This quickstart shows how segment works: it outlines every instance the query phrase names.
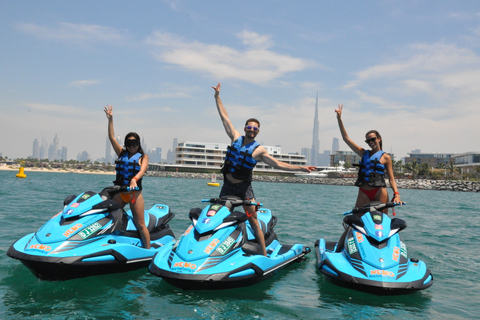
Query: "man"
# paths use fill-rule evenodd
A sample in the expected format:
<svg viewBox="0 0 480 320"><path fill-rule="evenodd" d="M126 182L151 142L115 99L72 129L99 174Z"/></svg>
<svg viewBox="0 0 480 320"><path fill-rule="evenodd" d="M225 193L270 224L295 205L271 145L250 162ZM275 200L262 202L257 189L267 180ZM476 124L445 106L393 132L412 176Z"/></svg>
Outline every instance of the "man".
<svg viewBox="0 0 480 320"><path fill-rule="evenodd" d="M260 160L275 168L288 171L301 171L310 172L316 168L313 166L299 166L293 165L277 160L267 153L266 149L254 140L260 131L260 124L258 120L253 118L246 120L243 137L233 126L219 96L221 86L219 82L217 87L212 87L215 91L215 100L220 117L226 132L231 140L232 144L228 149L222 171L224 175L224 183L219 197L231 195L256 202L251 184L252 178L252 171L256 164ZM257 220L256 205L244 207L246 213L251 226L254 231L256 239L262 249L262 254L266 257L266 252L264 235Z"/></svg>

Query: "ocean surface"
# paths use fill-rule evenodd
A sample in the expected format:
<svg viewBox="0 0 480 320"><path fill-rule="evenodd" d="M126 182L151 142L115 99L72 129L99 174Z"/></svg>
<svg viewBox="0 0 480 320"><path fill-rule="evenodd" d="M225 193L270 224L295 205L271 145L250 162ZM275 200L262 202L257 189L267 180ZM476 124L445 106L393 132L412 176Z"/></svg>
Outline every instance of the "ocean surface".
<svg viewBox="0 0 480 320"><path fill-rule="evenodd" d="M300 243L310 246L312 250L305 262L293 265L260 284L244 288L215 291L184 291L171 286L145 270L57 282L38 281L19 261L7 257L5 253L13 242L24 235L35 231L48 219L63 209L63 200L68 195L90 190L97 192L112 183L113 175L27 172L27 179L17 179L14 171L0 171L0 304L0 319L279 319L438 319L480 319L480 278L478 270L480 263L480 194L444 191L400 190L406 206L396 209L397 217L405 219L409 227L401 232L401 237L407 246L409 256L424 260L434 275L434 285L427 290L404 296L378 296L338 287L328 282L316 268L314 244L317 239L338 240L342 230L343 213L353 206L358 189L354 187L301 184L253 182L256 199L272 210L279 220L275 229L281 243L289 244ZM144 182L144 197L148 208L158 203L169 205L176 216L169 224L177 237L189 226L188 212L190 208L203 206L199 199L217 197L221 188L208 186L206 180L192 179L145 177Z"/></svg>

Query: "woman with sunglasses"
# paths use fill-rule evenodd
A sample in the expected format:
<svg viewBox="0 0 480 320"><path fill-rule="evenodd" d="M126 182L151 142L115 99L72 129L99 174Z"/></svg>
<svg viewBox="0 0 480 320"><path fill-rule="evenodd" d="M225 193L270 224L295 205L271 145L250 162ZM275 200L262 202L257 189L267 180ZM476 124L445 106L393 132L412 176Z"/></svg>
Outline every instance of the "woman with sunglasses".
<svg viewBox="0 0 480 320"><path fill-rule="evenodd" d="M128 186L132 189L138 188L139 190L116 194L113 199L122 205L122 207L129 203L134 219L135 225L138 231L144 248L150 249L150 234L145 224L144 209L145 204L142 193L142 178L146 171L148 166L148 155L145 155L140 143L140 138L138 134L134 132L128 133L125 138L125 145L123 148L115 138L113 123L113 106L110 105L104 108L108 121L108 136L114 150L118 157L116 164L116 179L114 182L115 185Z"/></svg>
<svg viewBox="0 0 480 320"><path fill-rule="evenodd" d="M402 203L395 180L393 171L392 160L390 156L382 150L382 139L379 133L374 130L367 132L365 141L372 150L366 150L353 142L349 137L344 126L341 118L343 105L339 105L339 108L335 110L337 117L339 127L344 141L354 152L362 157L359 167L358 178L355 184L359 189L355 207L359 207L371 201L380 201L384 203L388 202L388 193L386 188L385 175L387 175L393 192L393 197L391 201L397 203Z"/></svg>
<svg viewBox="0 0 480 320"><path fill-rule="evenodd" d="M212 86L215 91L214 95L218 112L222 121L224 128L232 143L228 148L222 170L224 177L224 182L220 193L220 197L230 195L237 196L244 200L249 200L255 203L255 196L251 185L252 179L252 172L257 162L261 160L266 164L275 168L288 171L301 171L308 172L316 170L314 166L301 166L293 165L277 160L268 154L267 150L258 143L255 139L260 130L260 124L257 119L251 118L247 120L243 129L243 135L233 127L226 110L219 96L221 86L219 82L216 87ZM256 240L261 247L263 256L266 256L265 240L263 232L258 222L256 210L256 205L243 207L254 232Z"/></svg>

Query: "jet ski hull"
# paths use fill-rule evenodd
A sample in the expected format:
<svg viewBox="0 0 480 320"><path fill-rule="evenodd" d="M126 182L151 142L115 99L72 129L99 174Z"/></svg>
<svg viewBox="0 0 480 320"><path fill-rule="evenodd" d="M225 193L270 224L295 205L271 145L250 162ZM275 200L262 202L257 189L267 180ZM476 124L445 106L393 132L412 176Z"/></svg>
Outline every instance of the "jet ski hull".
<svg viewBox="0 0 480 320"><path fill-rule="evenodd" d="M336 285L379 295L394 295L407 294L426 289L430 287L433 283L433 276L423 261L419 261L415 259L410 259L401 264L385 269L372 268L361 261L354 261L351 263L344 251L340 252L335 252L336 242L327 242L322 238L315 243L315 248L317 260L317 265L320 272L325 275L328 280Z"/></svg>

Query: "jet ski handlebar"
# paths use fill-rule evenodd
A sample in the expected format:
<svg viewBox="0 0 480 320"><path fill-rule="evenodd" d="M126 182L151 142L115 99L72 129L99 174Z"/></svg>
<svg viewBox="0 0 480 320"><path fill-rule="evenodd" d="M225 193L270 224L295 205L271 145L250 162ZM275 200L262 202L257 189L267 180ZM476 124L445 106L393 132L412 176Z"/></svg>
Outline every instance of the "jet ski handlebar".
<svg viewBox="0 0 480 320"><path fill-rule="evenodd" d="M392 208L399 205L406 205L405 201L400 203L389 202L385 203L379 202L375 201L377 202L372 202L365 205L361 207L356 207L349 211L343 213L343 215L356 214L358 213L363 214L369 212L376 211L380 211L386 208Z"/></svg>
<svg viewBox="0 0 480 320"><path fill-rule="evenodd" d="M110 186L103 189L100 193L100 195L105 196L109 198L111 198L116 194L122 192L126 192L139 190L139 188L138 186L133 189L127 186L123 186L113 185L115 186Z"/></svg>
<svg viewBox="0 0 480 320"><path fill-rule="evenodd" d="M250 201L251 200L243 200L237 197L229 196L228 196L220 198L202 199L201 202L206 202L214 204L220 204L227 207L232 208L240 206L250 206L252 205L261 207L263 204Z"/></svg>

